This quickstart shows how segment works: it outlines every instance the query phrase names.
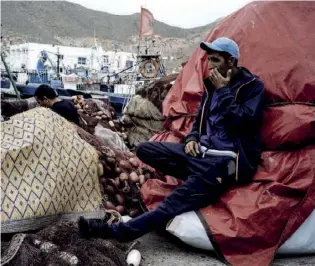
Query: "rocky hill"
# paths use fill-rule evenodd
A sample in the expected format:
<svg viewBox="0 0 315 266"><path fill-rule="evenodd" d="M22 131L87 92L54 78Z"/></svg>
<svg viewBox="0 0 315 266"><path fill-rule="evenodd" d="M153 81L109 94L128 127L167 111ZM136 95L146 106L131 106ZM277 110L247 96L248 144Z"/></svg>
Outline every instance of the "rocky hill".
<svg viewBox="0 0 315 266"><path fill-rule="evenodd" d="M82 46L88 47L94 44L94 31L98 41L105 49L117 49L127 51L131 51L133 45L137 45L137 37L139 28L140 14L126 15L115 15L104 12L96 11L88 9L80 5L65 1L1 1L1 20L2 40L12 44L24 42L36 42L65 45ZM163 48L163 55L168 56L173 56L180 61L184 61L203 38L206 33L215 25L215 22L204 26L190 29L185 29L174 27L155 20L154 28L155 34L161 36L157 39Z"/></svg>

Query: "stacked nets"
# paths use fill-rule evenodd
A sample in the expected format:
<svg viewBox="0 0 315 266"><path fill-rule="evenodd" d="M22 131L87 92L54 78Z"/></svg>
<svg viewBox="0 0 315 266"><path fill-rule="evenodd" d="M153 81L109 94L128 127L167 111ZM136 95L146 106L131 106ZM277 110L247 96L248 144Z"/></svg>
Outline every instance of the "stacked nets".
<svg viewBox="0 0 315 266"><path fill-rule="evenodd" d="M89 265L100 266L122 266L126 265L125 256L135 243L127 243L121 244L114 240L94 239L84 239L79 233L76 223L70 222L60 222L44 229L33 234L18 234L14 235L11 241L1 241L1 265L12 266L20 266L25 265L40 266L44 265L55 266L68 266L72 265L83 266Z"/></svg>
<svg viewBox="0 0 315 266"><path fill-rule="evenodd" d="M162 113L162 103L171 88L173 83L179 74L172 74L162 78L151 83L137 91L137 95L133 97L123 111L124 117L123 115L122 121L127 131L128 143L130 147L136 147L141 142L147 141L154 135L164 129L163 125L165 120L165 118Z"/></svg>

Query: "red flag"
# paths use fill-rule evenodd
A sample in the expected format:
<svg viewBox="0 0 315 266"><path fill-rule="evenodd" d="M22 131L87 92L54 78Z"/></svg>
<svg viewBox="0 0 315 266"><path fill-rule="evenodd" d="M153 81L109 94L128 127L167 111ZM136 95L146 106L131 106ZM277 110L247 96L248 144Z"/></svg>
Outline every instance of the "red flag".
<svg viewBox="0 0 315 266"><path fill-rule="evenodd" d="M141 7L141 11L140 28L140 35L139 33L140 38L152 36L153 34L153 24L154 20L153 15L149 10Z"/></svg>

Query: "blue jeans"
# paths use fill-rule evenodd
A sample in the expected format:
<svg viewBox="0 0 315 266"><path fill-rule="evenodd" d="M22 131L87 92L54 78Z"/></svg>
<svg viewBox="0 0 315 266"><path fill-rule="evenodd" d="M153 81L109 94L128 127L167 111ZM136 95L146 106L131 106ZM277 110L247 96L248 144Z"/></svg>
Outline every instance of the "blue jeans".
<svg viewBox="0 0 315 266"><path fill-rule="evenodd" d="M197 210L210 204L215 202L220 196L234 181L234 176L228 176L227 165L232 159L224 156L212 157L191 157L185 154L184 149L184 144L177 143L157 142L146 142L140 144L137 149L137 155L140 160L165 174L184 180L184 183L175 189L155 210L147 212L125 223L114 224L109 226L109 237L114 238L120 241L131 241L153 230L165 228L166 223L178 215L190 211ZM217 180L218 176L222 179L221 183Z"/></svg>

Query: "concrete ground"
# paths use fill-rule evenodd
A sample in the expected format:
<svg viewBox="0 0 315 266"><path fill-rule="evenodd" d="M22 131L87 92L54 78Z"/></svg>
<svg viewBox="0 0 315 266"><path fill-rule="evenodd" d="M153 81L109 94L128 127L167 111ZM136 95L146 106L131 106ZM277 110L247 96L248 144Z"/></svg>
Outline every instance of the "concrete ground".
<svg viewBox="0 0 315 266"><path fill-rule="evenodd" d="M221 266L226 265L219 261L214 253L210 254L187 246L174 239L154 233L151 233L139 239L140 243L136 248L140 251L143 258L140 266L189 266L193 265L200 266ZM314 256L296 257L282 257L276 258L272 265L273 266L315 266L315 253ZM254 266L253 264L248 266Z"/></svg>

